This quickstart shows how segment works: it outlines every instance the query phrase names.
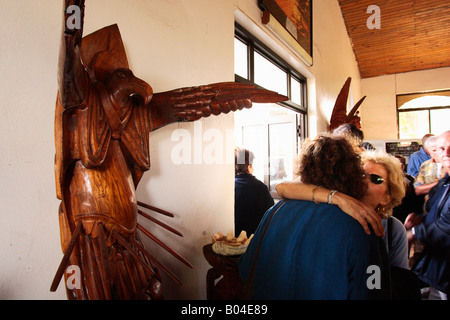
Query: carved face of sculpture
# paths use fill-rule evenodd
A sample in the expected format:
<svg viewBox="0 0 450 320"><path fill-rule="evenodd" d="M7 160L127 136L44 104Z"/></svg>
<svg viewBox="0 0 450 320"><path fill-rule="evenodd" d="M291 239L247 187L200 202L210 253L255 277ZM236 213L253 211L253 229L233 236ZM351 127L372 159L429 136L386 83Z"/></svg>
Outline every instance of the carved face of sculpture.
<svg viewBox="0 0 450 320"><path fill-rule="evenodd" d="M111 73L106 80L105 84L108 89L114 96L117 101L121 105L128 103L130 98L137 99L141 103L148 104L152 98L153 94L152 88L149 84L133 75L132 71L127 68L118 68Z"/></svg>

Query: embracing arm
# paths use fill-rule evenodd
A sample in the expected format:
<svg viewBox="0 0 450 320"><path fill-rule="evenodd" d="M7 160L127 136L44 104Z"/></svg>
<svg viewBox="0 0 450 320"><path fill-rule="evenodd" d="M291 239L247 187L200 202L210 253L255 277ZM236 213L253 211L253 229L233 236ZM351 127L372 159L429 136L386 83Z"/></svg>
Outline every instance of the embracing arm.
<svg viewBox="0 0 450 320"><path fill-rule="evenodd" d="M336 192L332 198L332 204L336 205L344 212L349 215L360 223L367 234L370 234L369 223L377 236L384 236L384 230L381 221L381 217L367 204L340 192ZM330 193L329 189L299 182L284 182L276 185L276 190L280 196L284 198L301 200L312 201L323 203L328 203L328 197Z"/></svg>

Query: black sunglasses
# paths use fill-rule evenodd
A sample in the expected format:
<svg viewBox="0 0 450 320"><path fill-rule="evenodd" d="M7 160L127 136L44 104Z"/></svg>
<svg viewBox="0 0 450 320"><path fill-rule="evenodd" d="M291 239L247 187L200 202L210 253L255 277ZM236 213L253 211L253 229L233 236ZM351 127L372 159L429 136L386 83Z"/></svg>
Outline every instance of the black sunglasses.
<svg viewBox="0 0 450 320"><path fill-rule="evenodd" d="M386 180L380 176L376 174L369 174L369 178L370 180L373 184L377 184L377 185L381 184Z"/></svg>

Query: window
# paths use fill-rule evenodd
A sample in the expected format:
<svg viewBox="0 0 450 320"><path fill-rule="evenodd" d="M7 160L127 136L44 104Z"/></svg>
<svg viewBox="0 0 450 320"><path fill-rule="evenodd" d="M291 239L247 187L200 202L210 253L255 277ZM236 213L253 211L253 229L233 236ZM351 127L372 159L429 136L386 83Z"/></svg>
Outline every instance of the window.
<svg viewBox="0 0 450 320"><path fill-rule="evenodd" d="M254 166L254 175L268 186L273 198L278 198L275 188L276 184L284 180L293 180L293 173L294 159L302 142L306 137L307 128L306 79L298 73L290 66L241 27L237 25L235 37L235 77L237 82L252 83L269 90L275 91L289 97L289 101L278 104L256 104L250 109L246 109L235 113L235 141L238 146L249 149L255 154Z"/></svg>
<svg viewBox="0 0 450 320"><path fill-rule="evenodd" d="M445 91L439 91L426 93L406 94L397 96L397 107L399 127L399 139L421 139L426 133L439 134L448 130L448 119L450 119L450 90Z"/></svg>

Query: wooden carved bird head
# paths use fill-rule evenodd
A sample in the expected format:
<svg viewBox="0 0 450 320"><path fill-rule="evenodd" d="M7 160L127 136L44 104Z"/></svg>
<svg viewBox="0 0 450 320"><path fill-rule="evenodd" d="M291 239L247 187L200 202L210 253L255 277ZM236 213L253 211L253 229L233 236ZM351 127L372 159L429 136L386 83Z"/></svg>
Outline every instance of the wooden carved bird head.
<svg viewBox="0 0 450 320"><path fill-rule="evenodd" d="M132 72L129 68L127 57L119 29L116 23L113 25L103 28L83 38L82 42L81 59L90 76L91 80L98 83L104 83L117 102L121 105L126 104L132 98L138 98L145 104L149 103L153 95L152 87L144 81L134 76Z"/></svg>

